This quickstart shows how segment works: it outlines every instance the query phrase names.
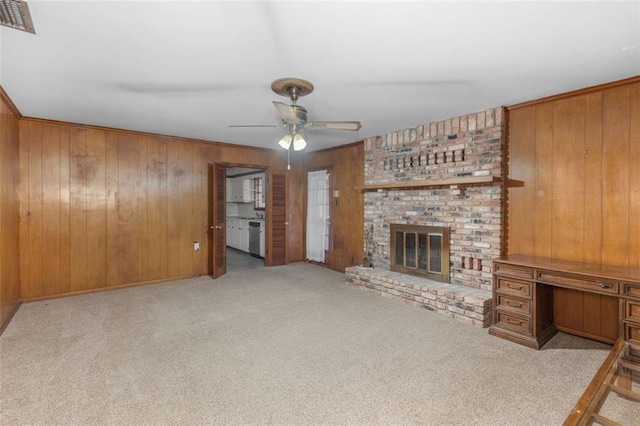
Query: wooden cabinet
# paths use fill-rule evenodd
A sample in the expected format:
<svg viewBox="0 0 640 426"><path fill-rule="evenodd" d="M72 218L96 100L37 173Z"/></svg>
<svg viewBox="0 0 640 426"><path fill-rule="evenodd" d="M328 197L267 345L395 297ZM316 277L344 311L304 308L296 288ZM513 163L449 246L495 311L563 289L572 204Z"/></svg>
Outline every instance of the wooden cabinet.
<svg viewBox="0 0 640 426"><path fill-rule="evenodd" d="M541 347L559 330L610 343L620 337L640 344L640 271L632 268L621 268L597 264L563 261L519 255L512 255L494 261L493 286L493 322L489 333L537 349Z"/></svg>

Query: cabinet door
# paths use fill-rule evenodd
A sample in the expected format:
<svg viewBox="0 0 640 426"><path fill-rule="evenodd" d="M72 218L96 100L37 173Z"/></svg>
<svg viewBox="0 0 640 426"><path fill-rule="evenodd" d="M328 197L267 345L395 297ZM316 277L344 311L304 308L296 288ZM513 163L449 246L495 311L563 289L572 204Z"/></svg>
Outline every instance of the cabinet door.
<svg viewBox="0 0 640 426"><path fill-rule="evenodd" d="M233 201L233 190L232 179L230 178L226 178L226 201L229 202Z"/></svg>
<svg viewBox="0 0 640 426"><path fill-rule="evenodd" d="M264 258L265 256L265 224L261 222L260 229L260 256Z"/></svg>

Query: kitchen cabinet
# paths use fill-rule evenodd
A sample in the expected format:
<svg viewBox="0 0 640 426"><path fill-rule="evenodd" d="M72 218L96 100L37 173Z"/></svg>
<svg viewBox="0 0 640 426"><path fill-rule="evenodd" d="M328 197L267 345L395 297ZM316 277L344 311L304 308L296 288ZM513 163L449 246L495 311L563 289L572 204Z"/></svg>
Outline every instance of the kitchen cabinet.
<svg viewBox="0 0 640 426"><path fill-rule="evenodd" d="M249 178L241 177L234 178L227 178L227 195L226 200L227 202L246 203L253 202L253 180Z"/></svg>
<svg viewBox="0 0 640 426"><path fill-rule="evenodd" d="M249 252L249 220L236 218L227 218L227 246L245 252Z"/></svg>

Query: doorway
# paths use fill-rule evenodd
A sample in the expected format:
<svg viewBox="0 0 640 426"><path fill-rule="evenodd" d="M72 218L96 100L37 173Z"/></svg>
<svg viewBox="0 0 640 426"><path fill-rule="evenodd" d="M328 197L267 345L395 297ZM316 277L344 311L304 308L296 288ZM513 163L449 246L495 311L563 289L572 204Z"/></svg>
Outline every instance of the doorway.
<svg viewBox="0 0 640 426"><path fill-rule="evenodd" d="M265 263L266 251L266 221L267 217L266 198L266 170L261 168L229 166L226 168L225 179L226 257L226 270L233 270L263 267Z"/></svg>
<svg viewBox="0 0 640 426"><path fill-rule="evenodd" d="M309 170L307 173L307 198L306 221L306 258L308 262L318 264L329 267L331 266L332 242L332 233L331 218L332 214L331 195L332 191L331 172L329 168L323 169Z"/></svg>

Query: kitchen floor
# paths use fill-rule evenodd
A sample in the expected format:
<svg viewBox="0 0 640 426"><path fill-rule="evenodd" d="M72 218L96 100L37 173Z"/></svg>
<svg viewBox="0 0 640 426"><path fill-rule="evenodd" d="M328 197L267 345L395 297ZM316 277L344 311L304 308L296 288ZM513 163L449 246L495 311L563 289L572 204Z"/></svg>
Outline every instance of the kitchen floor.
<svg viewBox="0 0 640 426"><path fill-rule="evenodd" d="M264 259L256 258L248 254L231 248L227 248L227 270L247 269L264 267Z"/></svg>

